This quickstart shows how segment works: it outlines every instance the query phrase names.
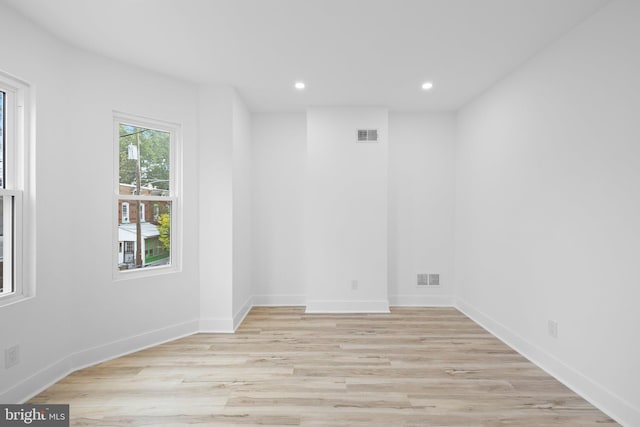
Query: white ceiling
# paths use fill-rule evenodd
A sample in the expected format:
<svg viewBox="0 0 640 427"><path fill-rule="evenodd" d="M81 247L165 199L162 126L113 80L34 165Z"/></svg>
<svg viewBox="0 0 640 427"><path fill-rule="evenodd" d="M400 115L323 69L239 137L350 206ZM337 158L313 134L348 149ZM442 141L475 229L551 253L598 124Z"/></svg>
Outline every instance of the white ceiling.
<svg viewBox="0 0 640 427"><path fill-rule="evenodd" d="M358 105L385 106L395 110L419 110L442 111L457 109L604 5L607 0L41 0L0 0L10 5L55 35L73 45L133 64L198 83L210 82L231 84L236 87L253 111L297 111L311 105ZM293 82L299 79L306 81L307 89L301 93L293 89ZM429 92L421 91L420 84L431 79L436 86Z"/></svg>

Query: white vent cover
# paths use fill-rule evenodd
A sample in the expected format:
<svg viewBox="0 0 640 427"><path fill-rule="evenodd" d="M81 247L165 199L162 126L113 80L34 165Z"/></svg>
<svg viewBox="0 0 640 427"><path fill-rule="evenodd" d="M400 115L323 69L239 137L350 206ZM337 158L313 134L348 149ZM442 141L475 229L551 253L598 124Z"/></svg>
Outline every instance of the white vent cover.
<svg viewBox="0 0 640 427"><path fill-rule="evenodd" d="M417 277L417 286L438 286L440 285L439 280L439 274L418 274Z"/></svg>
<svg viewBox="0 0 640 427"><path fill-rule="evenodd" d="M378 140L378 133L377 129L358 129L357 132L357 142L377 142Z"/></svg>

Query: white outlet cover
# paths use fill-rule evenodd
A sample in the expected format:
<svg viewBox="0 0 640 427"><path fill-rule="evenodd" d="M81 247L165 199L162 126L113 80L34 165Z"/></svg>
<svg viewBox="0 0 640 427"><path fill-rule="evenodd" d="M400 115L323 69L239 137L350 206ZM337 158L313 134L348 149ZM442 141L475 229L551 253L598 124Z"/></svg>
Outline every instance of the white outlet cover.
<svg viewBox="0 0 640 427"><path fill-rule="evenodd" d="M558 337L558 325L556 321L550 320L548 322L548 332L551 337L556 338Z"/></svg>
<svg viewBox="0 0 640 427"><path fill-rule="evenodd" d="M18 364L19 362L19 346L15 346L10 348L5 349L5 369L8 369Z"/></svg>

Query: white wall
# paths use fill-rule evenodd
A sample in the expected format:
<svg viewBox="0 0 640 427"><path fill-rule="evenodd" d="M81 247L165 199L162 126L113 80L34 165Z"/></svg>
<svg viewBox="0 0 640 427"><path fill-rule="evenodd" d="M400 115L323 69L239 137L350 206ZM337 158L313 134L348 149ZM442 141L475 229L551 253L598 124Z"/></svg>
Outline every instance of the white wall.
<svg viewBox="0 0 640 427"><path fill-rule="evenodd" d="M248 110L240 97L234 92L233 105L233 167L232 171L233 187L233 293L233 304L234 330L238 325L251 307L252 253L252 234L251 175L251 118Z"/></svg>
<svg viewBox="0 0 640 427"><path fill-rule="evenodd" d="M251 126L250 115L242 100L231 86L223 85L200 86L198 103L200 147L198 163L200 213L200 244L199 248L200 270L200 330L210 332L233 332L250 307L251 301L252 240L251 221Z"/></svg>
<svg viewBox="0 0 640 427"><path fill-rule="evenodd" d="M389 297L391 305L453 305L453 232L455 175L454 158L455 123L453 113L390 113L389 118L389 220L388 227ZM417 287L417 273L440 273L440 287Z"/></svg>
<svg viewBox="0 0 640 427"><path fill-rule="evenodd" d="M389 115L388 238L388 294L393 305L452 305L453 276L454 150L454 114L404 113L393 113ZM307 128L305 115L300 113L277 114L261 113L252 115L253 213L253 264L254 302L260 304L288 304L305 305L305 277L304 201L307 190L305 185ZM416 275L420 272L437 272L441 274L442 286L435 288L416 288ZM330 159L329 173L335 173L334 159ZM351 277L346 286L351 287ZM354 129L348 131L351 138Z"/></svg>
<svg viewBox="0 0 640 427"><path fill-rule="evenodd" d="M254 299L254 303L268 305L303 305L306 300L305 275L304 215L305 193L306 145L306 113L254 113L252 117L252 202L253 274L252 278Z"/></svg>
<svg viewBox="0 0 640 427"><path fill-rule="evenodd" d="M71 150L66 160L70 166L63 168L73 182L68 194L59 195L70 200L77 207L67 231L72 237L73 250L65 262L73 283L73 296L74 348L80 351L159 329L171 327L187 322L198 324L199 277L197 256L198 230L198 190L197 171L190 167L182 169L182 272L114 282L112 278L112 255L113 181L113 110L181 124L183 161L186 166L197 163L196 90L194 86L124 65L90 54L75 51L68 64L72 77L66 95L74 101L65 113L70 132L63 142ZM47 246L52 243L38 239L38 247ZM46 115L49 111L39 108L38 116Z"/></svg>
<svg viewBox="0 0 640 427"><path fill-rule="evenodd" d="M199 91L199 159L198 163L199 181L200 223L199 257L200 263L200 329L204 331L233 331L233 325L233 196L232 187L233 165L233 102L235 94L231 86L202 86Z"/></svg>
<svg viewBox="0 0 640 427"><path fill-rule="evenodd" d="M50 40L47 35L34 28L11 10L0 3L0 37L3 41L0 67L3 71L27 81L32 85L37 97L37 107L49 114L39 114L36 123L37 144L36 148L37 160L35 167L37 204L35 229L38 241L47 243L36 248L36 264L37 298L0 308L0 354L2 362L0 366L0 402L14 402L23 397L30 387L25 380L63 359L69 354L71 345L70 317L72 285L67 259L74 249L69 232L73 220L60 207L60 194L73 183L73 177L64 166L73 155L73 146L60 143L69 139L70 122L64 112L71 103L67 96L68 78L65 72L65 64L71 54L66 48ZM4 350L15 345L20 345L20 364L9 369L4 369ZM68 366L61 366L59 372L66 372Z"/></svg>
<svg viewBox="0 0 640 427"><path fill-rule="evenodd" d="M387 217L388 143L388 114L385 108L310 108L307 113L307 188L305 226L306 230L307 311L388 311L387 284ZM357 129L377 129L380 137L378 143L357 143ZM352 280L358 281L358 289L352 289Z"/></svg>
<svg viewBox="0 0 640 427"><path fill-rule="evenodd" d="M460 307L625 425L640 425L640 370L636 369L640 355L639 326L640 277L640 203L637 196L640 185L640 54L640 3L616 0L460 112L458 121L456 235L456 289ZM558 337L554 339L547 332L548 319L558 322Z"/></svg>
<svg viewBox="0 0 640 427"><path fill-rule="evenodd" d="M191 85L68 48L52 39L18 15L0 5L0 36L12 42L3 44L2 69L32 83L36 91L37 120L36 161L36 185L37 273L36 298L0 309L0 324L11 326L0 328L0 350L16 344L20 346L21 364L8 370L0 369L0 401L10 402L19 401L74 368L195 330L197 326L198 308L197 215L198 207L196 170L184 170L184 264L181 272L147 279L128 280L114 283L112 279L113 109L181 123L184 137L184 162L196 163L196 90Z"/></svg>

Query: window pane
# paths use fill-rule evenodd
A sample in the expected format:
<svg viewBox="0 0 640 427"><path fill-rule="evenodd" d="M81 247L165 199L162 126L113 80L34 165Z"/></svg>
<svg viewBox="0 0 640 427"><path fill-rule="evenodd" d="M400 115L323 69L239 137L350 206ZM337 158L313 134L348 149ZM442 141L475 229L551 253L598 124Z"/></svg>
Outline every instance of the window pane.
<svg viewBox="0 0 640 427"><path fill-rule="evenodd" d="M133 126L125 124L119 124L119 194L124 195L136 194L158 196L169 196L170 186L170 133L168 132Z"/></svg>
<svg viewBox="0 0 640 427"><path fill-rule="evenodd" d="M13 209L12 205L13 201L13 196L0 196L0 283L0 295L7 294L14 291L12 268L12 233L13 227L12 225Z"/></svg>
<svg viewBox="0 0 640 427"><path fill-rule="evenodd" d="M118 265L120 270L134 269L171 264L170 251L171 223L171 201L154 201L154 206L157 206L158 214L157 218L147 216L147 221L143 221L139 214L141 201L136 200L124 200L119 201L118 224ZM126 210L129 218L123 218L123 206L129 206Z"/></svg>
<svg viewBox="0 0 640 427"><path fill-rule="evenodd" d="M4 158L5 156L5 106L6 94L0 90L0 188L5 188Z"/></svg>

